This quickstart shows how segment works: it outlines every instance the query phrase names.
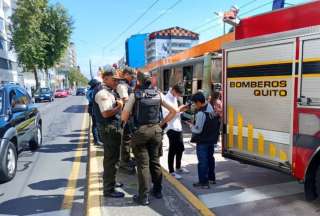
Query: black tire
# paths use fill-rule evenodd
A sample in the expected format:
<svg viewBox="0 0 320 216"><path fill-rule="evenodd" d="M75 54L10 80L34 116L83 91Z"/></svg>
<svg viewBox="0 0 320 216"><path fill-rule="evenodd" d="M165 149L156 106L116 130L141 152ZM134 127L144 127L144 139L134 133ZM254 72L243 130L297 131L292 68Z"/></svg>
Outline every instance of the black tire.
<svg viewBox="0 0 320 216"><path fill-rule="evenodd" d="M318 165L315 175L315 181L316 193L319 198L320 198L320 165Z"/></svg>
<svg viewBox="0 0 320 216"><path fill-rule="evenodd" d="M16 176L17 164L17 151L15 145L11 142L9 141L6 146L4 152L4 157L0 158L0 182L5 182L9 181L14 178L15 174ZM11 163L10 165L8 164Z"/></svg>
<svg viewBox="0 0 320 216"><path fill-rule="evenodd" d="M36 130L34 137L32 139L29 144L30 149L33 151L37 150L42 144L42 130L41 125L38 124Z"/></svg>

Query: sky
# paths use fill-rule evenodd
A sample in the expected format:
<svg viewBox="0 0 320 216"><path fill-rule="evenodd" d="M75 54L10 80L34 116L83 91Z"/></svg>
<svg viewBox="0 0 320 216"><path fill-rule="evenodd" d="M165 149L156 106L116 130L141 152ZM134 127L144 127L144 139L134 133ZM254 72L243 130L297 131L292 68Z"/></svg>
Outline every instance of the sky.
<svg viewBox="0 0 320 216"><path fill-rule="evenodd" d="M83 74L89 77L89 59L91 59L93 72L95 75L99 67L108 64L112 64L116 62L125 55L125 40L134 34L141 33L148 33L170 27L179 26L196 32L200 34L200 43L209 40L222 34L223 32L222 22L218 20L215 12L228 11L233 4L240 8L240 18L250 16L272 10L272 1L268 0L157 0L72 0L51 0L50 4L60 3L67 9L74 22L74 29L71 40L75 43L77 52L78 63ZM285 0L289 4L297 4L307 2L307 0ZM138 22L134 22L137 18L143 14L152 4L153 6Z"/></svg>

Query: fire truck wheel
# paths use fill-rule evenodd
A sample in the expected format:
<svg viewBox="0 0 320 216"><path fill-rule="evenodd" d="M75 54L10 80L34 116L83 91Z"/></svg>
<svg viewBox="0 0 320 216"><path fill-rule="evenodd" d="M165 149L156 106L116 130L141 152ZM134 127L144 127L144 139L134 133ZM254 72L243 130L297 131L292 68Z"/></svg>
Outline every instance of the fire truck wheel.
<svg viewBox="0 0 320 216"><path fill-rule="evenodd" d="M319 165L316 171L315 180L316 192L319 198L320 196L320 165Z"/></svg>

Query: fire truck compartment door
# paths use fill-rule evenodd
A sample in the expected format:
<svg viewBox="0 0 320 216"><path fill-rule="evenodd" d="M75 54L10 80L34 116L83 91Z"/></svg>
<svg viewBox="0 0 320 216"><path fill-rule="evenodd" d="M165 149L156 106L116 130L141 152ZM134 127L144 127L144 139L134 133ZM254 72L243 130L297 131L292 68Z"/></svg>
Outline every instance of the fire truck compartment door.
<svg viewBox="0 0 320 216"><path fill-rule="evenodd" d="M225 79L226 77L226 113L225 122L227 126L225 148L227 153L253 159L257 162L262 162L278 166L289 168L291 167L292 138L293 98L293 93L295 62L295 41L291 40L285 40L285 41L261 44L249 47L242 47L234 49L226 50L227 57Z"/></svg>
<svg viewBox="0 0 320 216"><path fill-rule="evenodd" d="M319 35L316 37L301 38L301 47L302 53L300 63L299 73L300 85L300 95L299 102L301 106L316 107L320 107L320 40Z"/></svg>

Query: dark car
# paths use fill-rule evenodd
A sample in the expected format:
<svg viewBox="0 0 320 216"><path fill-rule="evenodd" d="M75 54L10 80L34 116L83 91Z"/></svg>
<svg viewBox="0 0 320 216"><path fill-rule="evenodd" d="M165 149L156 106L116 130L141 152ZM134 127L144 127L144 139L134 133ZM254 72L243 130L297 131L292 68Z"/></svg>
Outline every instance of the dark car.
<svg viewBox="0 0 320 216"><path fill-rule="evenodd" d="M37 90L34 95L35 102L39 102L46 101L52 102L54 100L54 96L53 93L50 88L41 88Z"/></svg>
<svg viewBox="0 0 320 216"><path fill-rule="evenodd" d="M86 94L86 89L84 88L77 88L76 92L76 96L85 96Z"/></svg>
<svg viewBox="0 0 320 216"><path fill-rule="evenodd" d="M10 181L16 175L18 153L23 149L28 147L32 150L36 150L42 143L42 122L41 117L36 105L33 102L26 90L17 85L5 84L0 86L0 182Z"/></svg>

